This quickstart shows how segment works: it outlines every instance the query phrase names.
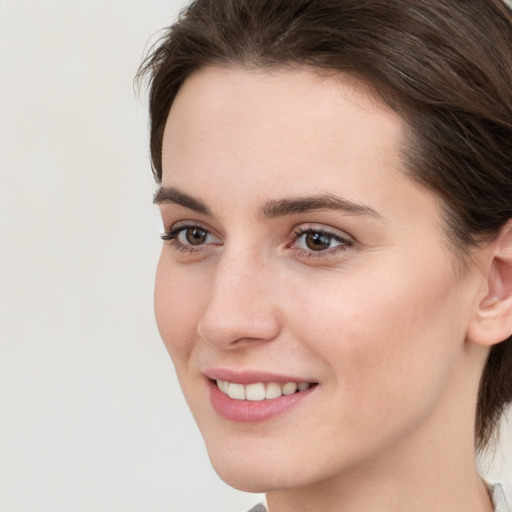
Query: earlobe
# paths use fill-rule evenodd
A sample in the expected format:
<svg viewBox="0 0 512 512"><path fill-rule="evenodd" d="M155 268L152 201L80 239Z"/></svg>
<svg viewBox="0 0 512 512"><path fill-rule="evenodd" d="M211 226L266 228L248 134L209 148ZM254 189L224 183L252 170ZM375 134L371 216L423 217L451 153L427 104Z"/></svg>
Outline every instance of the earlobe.
<svg viewBox="0 0 512 512"><path fill-rule="evenodd" d="M486 295L481 300L469 327L468 332L468 339L480 345L491 346L505 340L512 335L512 218L502 228L498 236L487 248L490 252L486 269L487 289Z"/></svg>

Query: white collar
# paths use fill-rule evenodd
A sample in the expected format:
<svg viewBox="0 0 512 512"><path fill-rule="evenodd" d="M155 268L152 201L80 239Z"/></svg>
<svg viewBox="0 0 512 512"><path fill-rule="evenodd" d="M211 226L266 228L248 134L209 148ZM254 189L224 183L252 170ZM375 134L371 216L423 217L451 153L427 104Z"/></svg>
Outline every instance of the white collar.
<svg viewBox="0 0 512 512"><path fill-rule="evenodd" d="M508 505L502 485L499 483L491 484L487 482L484 482L488 490L492 500L494 507L494 512L512 512ZM248 512L268 512L268 503L264 494L261 501L262 502Z"/></svg>

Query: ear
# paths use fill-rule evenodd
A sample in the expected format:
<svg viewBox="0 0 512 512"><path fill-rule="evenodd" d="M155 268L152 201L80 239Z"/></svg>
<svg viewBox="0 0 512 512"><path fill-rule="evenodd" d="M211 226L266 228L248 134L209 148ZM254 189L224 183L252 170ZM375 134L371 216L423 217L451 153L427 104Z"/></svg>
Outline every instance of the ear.
<svg viewBox="0 0 512 512"><path fill-rule="evenodd" d="M490 346L505 340L512 335L512 218L501 229L497 238L491 242L485 251L489 256L486 260L486 281L487 287L485 296L481 300L468 328L467 338L475 343L486 346Z"/></svg>

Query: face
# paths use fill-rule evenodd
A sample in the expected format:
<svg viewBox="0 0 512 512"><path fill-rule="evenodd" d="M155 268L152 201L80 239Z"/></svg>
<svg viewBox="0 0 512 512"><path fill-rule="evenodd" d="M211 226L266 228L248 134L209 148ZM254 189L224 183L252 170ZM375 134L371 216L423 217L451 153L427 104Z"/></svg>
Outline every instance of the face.
<svg viewBox="0 0 512 512"><path fill-rule="evenodd" d="M222 478L235 487L256 492L325 482L379 464L426 442L433 431L452 428L446 418L454 414L463 387L464 341L473 299L471 275L462 277L443 231L438 199L405 176L401 155L405 126L364 84L341 74L320 75L312 69L250 71L234 68L207 68L187 79L172 107L163 136L163 185L157 196L166 232L156 278L155 304L158 327L173 361L186 399L203 435L212 463Z"/></svg>

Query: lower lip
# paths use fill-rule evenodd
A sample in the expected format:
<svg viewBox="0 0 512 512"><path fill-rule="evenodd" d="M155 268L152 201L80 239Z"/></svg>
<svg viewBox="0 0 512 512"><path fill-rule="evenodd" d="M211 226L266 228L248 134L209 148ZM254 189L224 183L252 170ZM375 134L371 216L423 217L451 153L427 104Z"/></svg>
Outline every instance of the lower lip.
<svg viewBox="0 0 512 512"><path fill-rule="evenodd" d="M215 382L209 380L210 388L210 396L213 407L217 413L226 419L240 423L257 423L269 420L288 411L306 399L317 386L312 387L304 391L294 393L290 395L283 395L278 398L258 401L242 400L233 399L224 393L220 391Z"/></svg>

